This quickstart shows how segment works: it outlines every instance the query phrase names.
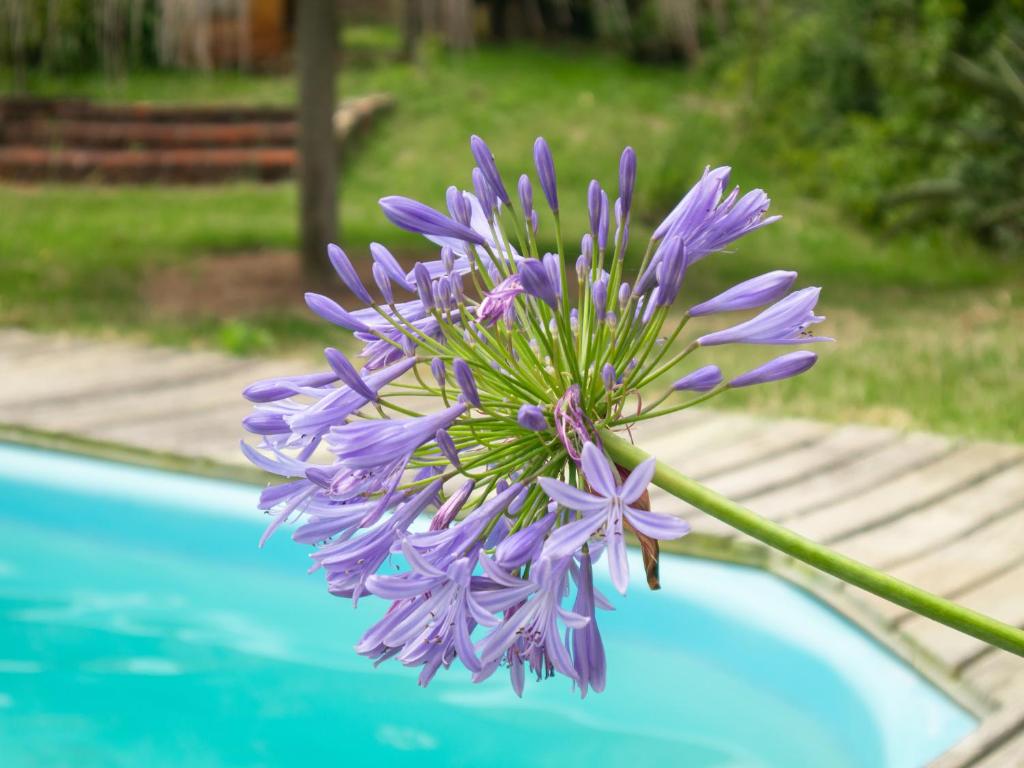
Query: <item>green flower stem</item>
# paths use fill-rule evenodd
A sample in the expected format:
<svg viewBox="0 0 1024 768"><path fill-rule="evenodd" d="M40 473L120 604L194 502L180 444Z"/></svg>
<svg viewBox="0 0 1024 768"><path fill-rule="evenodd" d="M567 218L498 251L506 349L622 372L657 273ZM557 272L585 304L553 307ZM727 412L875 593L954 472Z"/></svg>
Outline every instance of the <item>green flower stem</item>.
<svg viewBox="0 0 1024 768"><path fill-rule="evenodd" d="M1024 656L1024 631L972 610L895 578L810 540L760 516L681 474L659 461L653 479L655 485L735 528L792 557L905 608L1017 655ZM644 451L608 430L603 430L600 435L604 448L614 461L630 469L650 457Z"/></svg>

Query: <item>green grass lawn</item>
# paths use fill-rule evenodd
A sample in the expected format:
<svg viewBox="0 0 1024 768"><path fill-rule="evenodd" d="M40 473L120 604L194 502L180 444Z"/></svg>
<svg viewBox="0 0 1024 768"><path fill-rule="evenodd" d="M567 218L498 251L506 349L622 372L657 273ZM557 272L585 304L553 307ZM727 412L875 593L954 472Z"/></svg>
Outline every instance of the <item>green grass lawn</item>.
<svg viewBox="0 0 1024 768"><path fill-rule="evenodd" d="M731 394L721 405L842 421L855 420L1013 440L1024 440L1022 350L1024 271L1019 263L1002 263L975 244L946 233L892 236L866 231L827 204L799 194L800 183L761 155L749 129L738 122L728 100L703 97L695 79L674 70L641 66L588 50L510 47L450 56L429 50L418 67L387 62L349 67L340 82L342 96L388 91L399 105L348 158L341 185L342 241L351 255L364 254L369 241L382 240L410 258L421 252L422 242L389 226L375 203L382 194L405 194L441 206L446 185L469 183L469 133L487 137L511 186L519 172L530 169L533 138L545 134L555 151L566 230L577 231L583 226L586 184L593 176L613 190L619 152L626 142L636 147L640 161L638 204L645 217L634 226L633 242L639 244L673 196L681 194L705 163L732 163L738 184L767 188L783 221L740 242L735 251L702 261L688 277L687 296L698 302L734 281L778 267L799 269L802 283L824 285L821 310L830 316L827 332L837 337L814 372L795 381ZM141 298L140 286L153 270L232 252L294 248L297 198L293 184L188 187L1 186L0 198L0 322L35 328L130 333L168 343L216 345L244 353L271 352L300 345L311 350L333 338L330 331L299 312L253 308L240 317L156 316ZM291 102L295 91L290 78L149 73L109 83L98 77L37 79L31 86L38 93L83 95L106 100ZM772 349L716 349L713 358L732 372L769 356ZM377 38L357 29L352 40L372 48Z"/></svg>

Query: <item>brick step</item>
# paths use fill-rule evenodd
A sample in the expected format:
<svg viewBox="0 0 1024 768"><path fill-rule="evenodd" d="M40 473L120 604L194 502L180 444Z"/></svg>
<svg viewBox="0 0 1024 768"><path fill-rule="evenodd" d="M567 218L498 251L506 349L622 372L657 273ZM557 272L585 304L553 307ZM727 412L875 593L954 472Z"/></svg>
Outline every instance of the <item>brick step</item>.
<svg viewBox="0 0 1024 768"><path fill-rule="evenodd" d="M243 122L293 122L296 116L294 108L284 107L229 105L174 105L143 103L121 104L98 104L83 100L55 100L26 97L13 97L0 100L0 122L7 123L43 118L70 120L109 122L183 122L198 123L209 122L220 123Z"/></svg>
<svg viewBox="0 0 1024 768"><path fill-rule="evenodd" d="M22 145L0 146L0 179L16 181L97 181L111 183L193 183L222 181L232 179L250 179L272 181L291 177L297 163L296 149L283 147L238 148L112 149L54 149Z"/></svg>
<svg viewBox="0 0 1024 768"><path fill-rule="evenodd" d="M136 147L254 147L259 146L282 147L294 146L297 135L297 125L295 121L239 122L216 123L212 122L113 122L93 120L35 119L15 122L0 127L0 137L5 143L16 145L125 148Z"/></svg>

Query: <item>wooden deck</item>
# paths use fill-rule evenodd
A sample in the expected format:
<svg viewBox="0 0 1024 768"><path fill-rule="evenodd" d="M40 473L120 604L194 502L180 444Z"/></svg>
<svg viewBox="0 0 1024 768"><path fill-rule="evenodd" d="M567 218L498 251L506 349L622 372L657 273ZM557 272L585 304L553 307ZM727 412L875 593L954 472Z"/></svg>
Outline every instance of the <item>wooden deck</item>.
<svg viewBox="0 0 1024 768"><path fill-rule="evenodd" d="M767 517L899 577L1019 626L1024 626L1024 446L978 442L857 425L837 426L797 420L766 420L734 413L694 410L634 432L637 443L670 464ZM0 437L76 445L103 455L126 451L135 458L181 457L185 462L205 462L222 473L240 475L244 463L238 451L240 420L249 410L238 394L243 386L259 378L314 369L311 360L239 360L212 353L150 348L125 342L88 340L0 329ZM933 764L938 768L1024 766L1024 661L766 551L761 545L659 491L652 494L653 509L682 514L691 520L696 534L683 540L682 551L756 563L800 583L866 628L982 718L980 729Z"/></svg>

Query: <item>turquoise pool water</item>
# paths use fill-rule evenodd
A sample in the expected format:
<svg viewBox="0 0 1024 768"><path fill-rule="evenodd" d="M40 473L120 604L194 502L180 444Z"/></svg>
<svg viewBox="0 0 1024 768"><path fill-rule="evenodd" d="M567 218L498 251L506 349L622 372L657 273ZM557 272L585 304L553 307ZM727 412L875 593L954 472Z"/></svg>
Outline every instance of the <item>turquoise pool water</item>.
<svg viewBox="0 0 1024 768"><path fill-rule="evenodd" d="M562 678L529 685L519 701L500 676L474 687L461 670L439 675L426 691L415 686L415 673L388 664L376 670L350 648L379 609L367 600L358 609L325 593L320 576L304 575L305 551L280 535L261 552L254 546L261 527L251 487L0 445L0 766L33 766L565 766L613 766L909 768L922 765L968 733L976 724L967 714L836 614L774 577L748 569L680 558L664 558L661 593L637 588L601 621L609 658L607 691L581 702Z"/></svg>

